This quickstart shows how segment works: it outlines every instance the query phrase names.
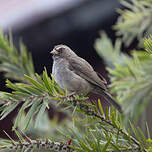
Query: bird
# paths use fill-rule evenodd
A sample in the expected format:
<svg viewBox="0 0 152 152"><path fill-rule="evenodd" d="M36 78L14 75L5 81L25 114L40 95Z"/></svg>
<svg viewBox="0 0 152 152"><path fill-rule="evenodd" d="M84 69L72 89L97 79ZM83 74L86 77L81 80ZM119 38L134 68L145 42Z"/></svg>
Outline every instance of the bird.
<svg viewBox="0 0 152 152"><path fill-rule="evenodd" d="M94 93L99 95L105 99L105 100L111 104L121 113L123 113L122 107L115 100L109 92L106 85L107 84L104 78L95 72L93 68L87 61L80 57L69 47L65 45L61 44L60 45L56 45L50 53L52 54L53 61L52 72L54 79L61 89L65 89L66 88L69 93L75 93L77 94L86 95L90 93Z"/></svg>

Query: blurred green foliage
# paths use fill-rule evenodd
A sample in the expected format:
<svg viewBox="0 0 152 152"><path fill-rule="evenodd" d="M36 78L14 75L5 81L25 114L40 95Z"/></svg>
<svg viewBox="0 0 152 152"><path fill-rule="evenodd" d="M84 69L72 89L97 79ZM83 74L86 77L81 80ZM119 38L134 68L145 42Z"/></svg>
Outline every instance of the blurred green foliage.
<svg viewBox="0 0 152 152"><path fill-rule="evenodd" d="M113 47L112 43L108 37L104 34L100 37L102 38L97 39L95 43L95 47L99 55L101 55L105 61L108 67L107 68L111 82L110 86L109 87L111 88L111 92L117 95L117 99L121 104L122 102L123 109L125 109L125 114L130 118L134 120L139 121L138 120L143 112L145 112L146 108L146 107L151 100L152 98L151 90L152 88L152 72L151 68L152 62L152 58L151 54L150 54L145 51L137 50L132 50L130 58L127 54L120 52L121 43L117 44L117 39L116 42L114 46ZM146 50L149 50L149 53L151 48L149 47L152 43L149 42L149 39L145 39L145 44ZM127 117L124 118L128 119Z"/></svg>
<svg viewBox="0 0 152 152"><path fill-rule="evenodd" d="M140 46L143 46L143 39L142 39L147 33L150 34L152 33L152 1L150 0L134 0L128 1L124 0L120 0L120 3L126 8L124 9L117 9L117 13L118 12L120 16L118 18L117 23L112 27L117 31L117 35L120 36L122 36L122 40L126 46L129 46L134 39L137 38L139 42Z"/></svg>

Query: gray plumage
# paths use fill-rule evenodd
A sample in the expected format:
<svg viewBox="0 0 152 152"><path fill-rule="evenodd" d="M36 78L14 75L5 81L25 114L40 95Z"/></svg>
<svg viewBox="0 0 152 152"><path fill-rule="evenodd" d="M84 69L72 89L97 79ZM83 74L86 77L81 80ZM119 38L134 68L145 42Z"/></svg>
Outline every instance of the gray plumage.
<svg viewBox="0 0 152 152"><path fill-rule="evenodd" d="M105 85L107 83L101 79L100 78L89 63L75 54L70 48L64 45L58 45L56 46L55 46L52 52L49 52L53 54L53 62L52 73L54 77L55 80L62 89L66 88L70 93L75 92L79 94L87 94L91 92L98 94L105 98L108 102L115 106L120 113L122 113L122 111L121 107L112 97L108 92L108 91Z"/></svg>

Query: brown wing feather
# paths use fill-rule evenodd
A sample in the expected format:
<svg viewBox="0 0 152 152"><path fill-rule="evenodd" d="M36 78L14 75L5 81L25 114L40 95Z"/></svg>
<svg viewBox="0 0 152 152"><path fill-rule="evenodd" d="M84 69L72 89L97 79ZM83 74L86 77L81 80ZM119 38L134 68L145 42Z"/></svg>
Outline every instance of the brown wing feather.
<svg viewBox="0 0 152 152"><path fill-rule="evenodd" d="M100 79L103 79L101 81L106 85L107 85L107 81L106 80L100 73L96 72L96 73Z"/></svg>
<svg viewBox="0 0 152 152"><path fill-rule="evenodd" d="M83 59L79 57L75 58L73 58L69 60L70 62L69 61L70 70L74 71L75 73L88 81L93 84L103 89L103 90L107 90L106 86L105 85L104 86L105 82L101 80L97 74L89 63Z"/></svg>

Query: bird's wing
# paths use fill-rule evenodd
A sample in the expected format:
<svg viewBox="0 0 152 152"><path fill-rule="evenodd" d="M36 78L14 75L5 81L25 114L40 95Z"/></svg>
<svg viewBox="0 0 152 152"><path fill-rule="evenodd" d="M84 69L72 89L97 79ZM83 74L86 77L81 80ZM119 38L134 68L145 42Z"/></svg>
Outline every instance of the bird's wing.
<svg viewBox="0 0 152 152"><path fill-rule="evenodd" d="M100 73L96 72L96 73L101 80L102 78L102 82L106 85L107 85L107 81L106 80Z"/></svg>
<svg viewBox="0 0 152 152"><path fill-rule="evenodd" d="M105 81L102 81L92 67L88 62L83 59L79 57L75 58L71 58L69 61L69 66L70 70L76 73L76 74L80 76L94 85L99 87L103 89L103 90L107 90L106 86L104 85L105 83Z"/></svg>

